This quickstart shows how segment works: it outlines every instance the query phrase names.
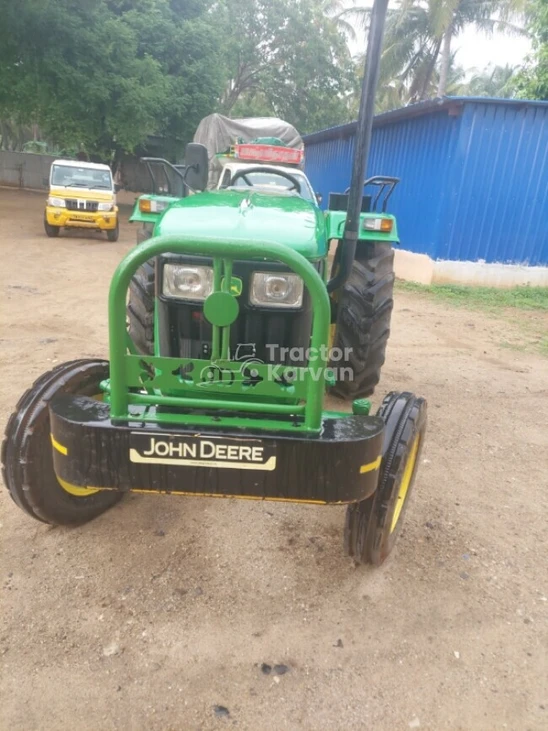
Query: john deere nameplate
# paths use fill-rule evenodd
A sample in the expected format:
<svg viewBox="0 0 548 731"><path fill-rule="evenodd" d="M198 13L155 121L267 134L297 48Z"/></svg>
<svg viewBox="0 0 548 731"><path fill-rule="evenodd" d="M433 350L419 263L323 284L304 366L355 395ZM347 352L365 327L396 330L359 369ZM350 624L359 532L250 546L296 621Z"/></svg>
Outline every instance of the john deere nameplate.
<svg viewBox="0 0 548 731"><path fill-rule="evenodd" d="M130 439L130 460L134 463L197 466L231 469L243 469L273 471L276 467L276 445L267 445L260 439L239 439L193 436L182 437L171 434L147 434L132 432Z"/></svg>

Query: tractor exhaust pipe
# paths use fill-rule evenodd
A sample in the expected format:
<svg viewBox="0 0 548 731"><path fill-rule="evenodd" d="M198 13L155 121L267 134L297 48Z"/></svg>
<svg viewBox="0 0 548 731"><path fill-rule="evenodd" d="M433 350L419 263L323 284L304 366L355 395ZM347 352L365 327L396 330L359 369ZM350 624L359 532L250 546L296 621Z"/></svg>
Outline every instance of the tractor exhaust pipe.
<svg viewBox="0 0 548 731"><path fill-rule="evenodd" d="M355 143L352 172L346 221L342 244L342 248L338 271L328 283L327 287L330 292L336 290L346 282L350 274L356 251L364 181L369 154L375 105L376 88L378 82L382 45L388 0L374 0L371 16L359 111L355 136Z"/></svg>

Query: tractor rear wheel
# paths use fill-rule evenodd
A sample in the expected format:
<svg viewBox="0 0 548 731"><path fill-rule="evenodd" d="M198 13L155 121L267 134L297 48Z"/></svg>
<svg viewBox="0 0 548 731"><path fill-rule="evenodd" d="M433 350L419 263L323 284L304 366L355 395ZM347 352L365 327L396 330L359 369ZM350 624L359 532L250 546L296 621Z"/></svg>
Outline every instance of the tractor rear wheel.
<svg viewBox="0 0 548 731"><path fill-rule="evenodd" d="M138 245L151 238L152 238L153 234L154 225L149 223L142 223L140 228L137 229L136 237L136 241L137 245Z"/></svg>
<svg viewBox="0 0 548 731"><path fill-rule="evenodd" d="M427 418L426 401L409 393L392 392L386 396L377 413L385 422L385 428L382 459L376 493L365 500L348 506L347 511L344 538L345 552L357 562L381 565L393 549L401 529L416 473L424 440Z"/></svg>
<svg viewBox="0 0 548 731"><path fill-rule="evenodd" d="M333 360L330 365L340 377L332 388L334 394L346 399L356 399L371 395L380 379L381 368L384 363L386 347L390 332L390 323L393 304L393 287L395 277L393 267L394 253L390 244L360 242L349 278L343 287L335 304L337 317L336 326L332 347L334 355L339 349L343 359Z"/></svg>
<svg viewBox="0 0 548 731"><path fill-rule="evenodd" d="M55 396L61 393L96 396L101 393L100 382L109 376L109 365L107 361L97 360L78 360L63 364L42 375L20 399L8 422L1 451L3 481L15 503L30 516L40 521L56 525L82 524L98 516L120 500L123 494L113 491L97 491L61 485L56 476L53 466L49 411L49 404Z"/></svg>
<svg viewBox="0 0 548 731"><path fill-rule="evenodd" d="M154 260L145 262L135 273L130 283L127 311L129 334L139 354L153 354L154 340L154 308L155 286L155 267Z"/></svg>

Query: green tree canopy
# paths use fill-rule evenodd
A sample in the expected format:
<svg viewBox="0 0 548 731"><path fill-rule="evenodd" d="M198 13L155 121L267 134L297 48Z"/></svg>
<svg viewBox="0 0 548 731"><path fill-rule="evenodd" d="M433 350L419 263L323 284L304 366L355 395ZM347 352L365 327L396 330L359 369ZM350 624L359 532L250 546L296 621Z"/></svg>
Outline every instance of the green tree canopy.
<svg viewBox="0 0 548 731"><path fill-rule="evenodd" d="M520 19L525 0L399 0L388 12L380 75L378 104L381 109L394 108L405 104L455 92L459 85L459 72L452 50L453 40L470 24L486 34L496 31L517 35L524 34L524 30L513 22ZM363 18L367 17L368 11L363 9Z"/></svg>
<svg viewBox="0 0 548 731"><path fill-rule="evenodd" d="M533 38L534 53L526 67L518 76L516 84L517 93L522 98L548 100L548 0L533 0L528 11L528 27Z"/></svg>
<svg viewBox="0 0 548 731"><path fill-rule="evenodd" d="M234 115L267 114L279 116L293 124L303 133L349 120L346 96L353 87L353 66L343 33L336 18L327 17L323 0L225 0L226 20L224 24L228 34L226 53L228 80L221 98L220 110Z"/></svg>
<svg viewBox="0 0 548 731"><path fill-rule="evenodd" d="M219 43L208 24L207 4L188 0L19 0L0 0L0 16L3 20L0 31L0 118L10 118L26 124L37 123L46 137L64 146L82 145L95 154L107 155L113 150L132 151L152 133L189 138L202 116L211 111L222 84Z"/></svg>

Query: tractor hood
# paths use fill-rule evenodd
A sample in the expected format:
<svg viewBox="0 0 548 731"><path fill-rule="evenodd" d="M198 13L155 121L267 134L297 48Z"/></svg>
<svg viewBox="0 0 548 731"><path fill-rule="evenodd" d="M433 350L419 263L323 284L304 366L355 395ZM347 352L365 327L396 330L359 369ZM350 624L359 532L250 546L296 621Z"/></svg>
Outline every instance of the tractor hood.
<svg viewBox="0 0 548 731"><path fill-rule="evenodd" d="M216 190L192 195L173 204L165 211L155 228L155 235L175 235L179 233L203 235L221 240L231 238L272 241L284 244L311 260L324 257L327 252L325 220L322 211L311 203L297 196L254 192L246 189L242 191L228 190Z"/></svg>

